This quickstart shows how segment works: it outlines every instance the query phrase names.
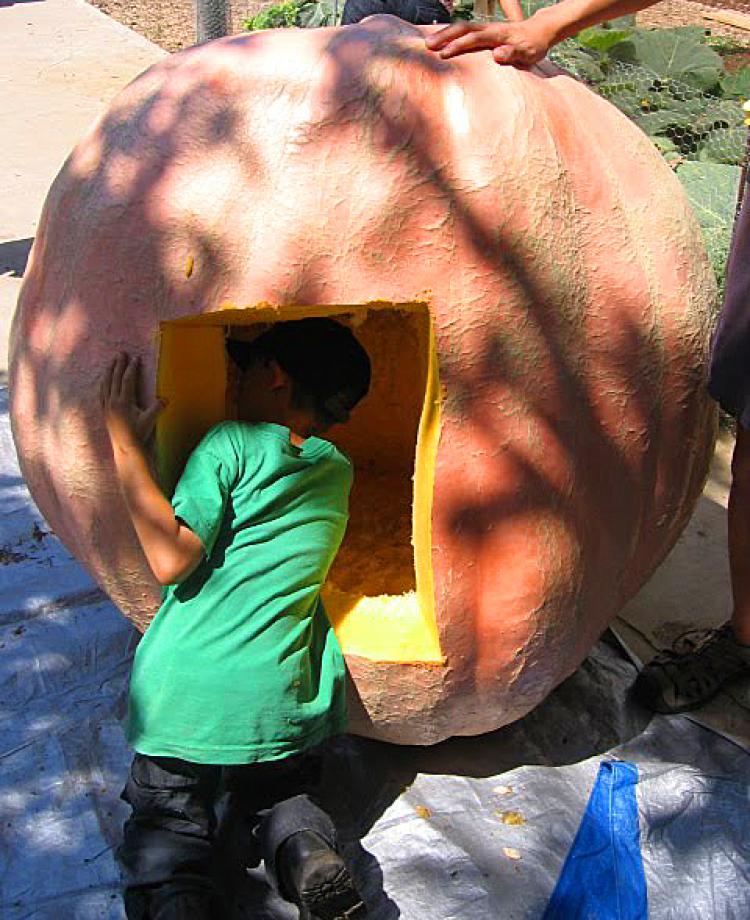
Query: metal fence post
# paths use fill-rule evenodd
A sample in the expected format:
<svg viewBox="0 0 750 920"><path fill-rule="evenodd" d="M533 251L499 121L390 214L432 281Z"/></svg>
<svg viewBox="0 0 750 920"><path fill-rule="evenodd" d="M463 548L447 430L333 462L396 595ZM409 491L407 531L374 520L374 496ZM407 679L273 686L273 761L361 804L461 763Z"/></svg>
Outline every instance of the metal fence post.
<svg viewBox="0 0 750 920"><path fill-rule="evenodd" d="M230 11L229 0L196 0L196 43L201 43L228 35L230 31Z"/></svg>

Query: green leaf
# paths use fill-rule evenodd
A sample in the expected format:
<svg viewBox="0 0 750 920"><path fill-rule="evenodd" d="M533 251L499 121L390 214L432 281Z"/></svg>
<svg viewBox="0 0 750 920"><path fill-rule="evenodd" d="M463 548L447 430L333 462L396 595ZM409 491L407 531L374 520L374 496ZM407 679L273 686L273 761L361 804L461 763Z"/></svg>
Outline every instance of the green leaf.
<svg viewBox="0 0 750 920"><path fill-rule="evenodd" d="M745 66L739 70L722 78L720 85L724 95L738 97L745 100L750 99L750 67Z"/></svg>
<svg viewBox="0 0 750 920"><path fill-rule="evenodd" d="M622 112L630 118L643 114L643 109L641 103L642 95L633 89L623 89L619 84L615 89L606 84L601 84L596 88L601 95L618 108Z"/></svg>
<svg viewBox="0 0 750 920"><path fill-rule="evenodd" d="M747 130L743 127L732 127L730 128L720 128L709 132L706 138L700 146L698 157L699 161L722 164L741 164L745 156L747 144Z"/></svg>
<svg viewBox="0 0 750 920"><path fill-rule="evenodd" d="M723 56L729 54L746 51L747 47L744 41L739 41L724 35L719 35L712 33L706 36L706 43Z"/></svg>
<svg viewBox="0 0 750 920"><path fill-rule="evenodd" d="M602 23L602 28L610 28L614 30L634 29L636 26L636 17L632 14L628 14Z"/></svg>
<svg viewBox="0 0 750 920"><path fill-rule="evenodd" d="M313 1L302 4L299 10L297 18L297 25L304 28L316 28L334 24L333 8L331 4L322 0L319 2Z"/></svg>
<svg viewBox="0 0 750 920"><path fill-rule="evenodd" d="M727 100L708 101L694 123L694 131L701 133L716 128L733 128L742 127L744 123L744 112L739 102Z"/></svg>
<svg viewBox="0 0 750 920"><path fill-rule="evenodd" d="M667 109L636 114L630 117L645 133L651 137L665 133L669 129L689 126L692 118L679 111Z"/></svg>
<svg viewBox="0 0 750 920"><path fill-rule="evenodd" d="M675 143L669 138L661 136L653 136L652 140L657 149L668 159L670 159L669 155L674 154L679 155L679 150Z"/></svg>
<svg viewBox="0 0 750 920"><path fill-rule="evenodd" d="M671 84L665 92L665 95L671 98L670 108L678 109L687 116L697 120L706 112L707 106L712 105L715 101L715 97L708 97L702 94L694 94L686 97L684 92L678 86Z"/></svg>
<svg viewBox="0 0 750 920"><path fill-rule="evenodd" d="M633 33L633 29L615 29L599 27L594 27L585 29L578 34L577 39L578 43L585 48L603 52L607 52L612 47L630 37Z"/></svg>
<svg viewBox="0 0 750 920"><path fill-rule="evenodd" d="M473 6L466 5L460 4L462 5L455 6L451 14L451 22L462 21L470 21L474 19Z"/></svg>
<svg viewBox="0 0 750 920"><path fill-rule="evenodd" d="M638 64L662 78L668 80L676 80L706 91L716 87L724 73L723 61L719 55L705 44L702 30L690 27L671 29L649 30L636 30L630 38L612 47L609 53L613 59Z"/></svg>
<svg viewBox="0 0 750 920"><path fill-rule="evenodd" d="M277 28L283 28L299 26L305 28L314 28L335 24L331 0L284 0L284 2L268 7L244 22L244 27L250 31Z"/></svg>
<svg viewBox="0 0 750 920"><path fill-rule="evenodd" d="M703 239L720 286L723 282L730 245L741 173L740 166L686 161L677 167L676 174L681 181L700 225Z"/></svg>
<svg viewBox="0 0 750 920"><path fill-rule="evenodd" d="M606 83L614 89L619 86L625 89L632 90L644 96L651 93L663 91L658 77L652 72L640 66L631 64L623 64L617 61L607 60L607 78ZM622 48L622 43L615 47Z"/></svg>
<svg viewBox="0 0 750 920"><path fill-rule="evenodd" d="M670 123L682 122L689 123L694 116L689 112L684 110L683 104L667 92L655 90L647 86L639 86L636 82L628 84L603 82L596 87L598 92L630 117L665 111L670 113Z"/></svg>
<svg viewBox="0 0 750 920"><path fill-rule="evenodd" d="M288 0L279 4L276 4L261 11L253 17L245 21L245 27L250 31L289 27L296 25L298 10L298 4L293 0Z"/></svg>
<svg viewBox="0 0 750 920"><path fill-rule="evenodd" d="M590 83L598 83L605 78L605 74L596 57L585 50L570 43L566 42L564 47L559 45L554 56L554 61L562 67L568 70L580 79Z"/></svg>

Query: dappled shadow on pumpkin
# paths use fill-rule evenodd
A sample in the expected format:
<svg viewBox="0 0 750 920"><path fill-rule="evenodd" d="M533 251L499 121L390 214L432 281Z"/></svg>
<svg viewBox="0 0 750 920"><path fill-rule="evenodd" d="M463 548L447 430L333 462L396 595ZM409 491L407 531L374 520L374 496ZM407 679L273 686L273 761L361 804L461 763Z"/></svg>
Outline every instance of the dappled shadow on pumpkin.
<svg viewBox="0 0 750 920"><path fill-rule="evenodd" d="M124 347L143 357L146 378L153 377L155 322L165 306L184 297L166 260L171 241L166 230L155 223L127 224L127 203L157 196L166 171L192 137L200 137L206 152L224 147L250 186L274 170L274 164L264 163L247 134L238 137L239 110L232 100L232 84L225 74L201 73L201 49L190 49L163 62L137 80L148 85L155 71L177 73L166 77L175 93L165 93L158 80L134 104L116 98L95 132L69 158L48 194L24 289L24 301L35 306L22 323L17 316L14 326L16 387L12 397L37 427L45 429L47 442L62 445L71 437L70 420L75 417L75 435L87 449L79 461L86 478L75 489L105 496L130 537L115 544L103 538L86 548L97 568L110 574L108 589L116 600L126 598L133 568L148 571L115 484L96 391L104 363L87 361L87 350L95 337L113 354ZM231 291L233 280L224 253L226 239L195 226L181 242L194 254L201 271L191 280L190 299L200 313L219 285ZM76 509L69 500L70 484L62 478L58 489L51 489L41 507L54 520L58 534L74 552L77 547ZM302 260L302 268L286 290L286 302L319 303L322 275L327 269L313 257ZM132 324L123 331L120 315L110 324L108 305L90 299L91 279L100 282L100 289L129 290ZM125 237L138 254L138 273L119 276L98 279L107 253L116 252ZM66 237L54 239L54 256L47 252L50 219L75 207L76 217L68 222ZM159 595L155 585L151 594L143 597L143 615L136 624L143 629L155 610ZM226 45L226 54L252 55L254 42L248 39ZM37 486L34 466L26 462L24 471L32 487ZM68 276L64 298L59 297L59 276ZM190 84L191 91L179 96L180 84ZM89 373L70 375L68 369L79 371L83 363ZM146 385L146 398L152 396L152 386Z"/></svg>
<svg viewBox="0 0 750 920"><path fill-rule="evenodd" d="M680 505L656 494L673 486L658 479L655 450L647 450L638 463L625 455L620 444L602 424L593 389L603 380L613 392L626 393L628 421L648 445L672 441L685 447L671 451L690 471L687 481L693 487L702 476L704 456L693 448L695 432L666 429L660 412L661 386L668 358L656 342L634 323L621 322L620 340L610 354L599 354L598 376L587 377L580 371L580 351L586 349L585 339L570 344L551 318L558 312L554 289L537 281L524 262L513 257L510 245L500 258L527 295L528 318L544 341L554 381L536 381L537 367L512 368L513 358L507 361L505 335L489 330L483 339L481 356L472 369L446 365L442 377L457 397L444 408L457 413L463 423L477 427L488 453L499 454L495 484L479 496L456 500L447 513L458 557L481 567L494 551L494 533L510 520L557 520L582 555L581 580L576 589L577 610L600 613L593 622L607 622L641 585L662 560L672 541L661 541L661 555L643 556L654 523L648 520L650 503L660 501L663 507ZM543 468L502 437L500 421L487 397L488 380L522 404L529 423L546 433L549 445L572 467L573 476L564 488L547 476ZM589 621L566 621L555 634L554 617L535 648L528 648L527 674L520 677L514 689L521 701L527 693L526 680L538 681L540 674L559 672L559 662L567 663L567 674L579 662L596 637ZM613 593L611 566L598 567L601 540L623 548ZM466 210L462 216L477 237L477 252L488 252L492 239ZM483 640L477 635L475 671L481 677ZM622 355L635 356L643 372L622 365ZM669 531L676 537L687 518L683 508L681 518L672 522ZM511 469L513 483L523 483L523 489L508 489L503 482ZM701 430L703 409L696 407L695 430ZM531 700L539 697L539 686L529 686ZM586 457L586 469L575 462L578 456ZM552 651L556 659L553 666L544 660ZM495 556L491 565L499 567L502 561ZM677 487L686 488L677 476Z"/></svg>
<svg viewBox="0 0 750 920"><path fill-rule="evenodd" d="M585 335L563 319L562 294L550 283L549 266L536 267L526 245L475 209L468 189L449 176L436 128L407 94L389 102L387 65L404 63L434 83L451 72L451 64L393 42L394 34L422 37L418 28L381 16L360 27L333 30L324 52L333 69L328 113L304 135L306 148L335 147L341 127L355 119L367 129L369 142L382 156L401 161L441 205L454 228L453 237L482 270L511 278L529 326L543 344L544 371L528 363L521 367L501 323L503 304L497 304L498 328L486 327L476 338L476 358L469 367L446 358L439 371L449 394L442 411L467 426L497 459L493 486L482 491L456 488L440 502L457 568L466 564L501 566L492 536L508 522L541 515L556 520L575 545L593 554L578 589L579 607L592 609L599 586L591 530L605 510L626 531L642 510L632 495L652 496L657 473L647 453L642 467L635 470L600 420L591 384L580 368ZM72 413L84 429L86 489L108 497L131 537L115 545L103 538L93 550L97 567L110 573L109 590L117 600L127 595L134 565L147 570L115 486L95 391L101 368L92 363L87 381L78 374L71 389L67 368L79 368L88 342L95 335L114 352L123 346L143 355L146 377L154 377L154 327L165 306L186 301L170 258L171 237L164 227L126 224L127 203L165 193L160 184L170 164L198 137L209 151L223 147L248 184L237 192L244 195L273 171L238 127L241 120L228 75L202 70L200 48L174 56L151 72L175 71L167 78L168 94L158 82L133 105L115 101L94 138L69 159L49 196L24 296L37 302L46 323L31 336L16 322L16 378L34 382L25 395L26 409L60 444L69 436L67 421ZM685 434L664 431L658 408L666 359L657 342L635 325L624 326L616 349L599 355L601 374L628 395L629 409L651 441ZM48 282L75 265L76 276L95 272L102 252L120 246L122 235L137 239L138 276L106 279L111 288L126 286L132 293L132 324L123 341L121 324L109 324L106 304L87 302L77 276L69 302L46 297ZM592 467L563 486L513 444L505 443L488 387L514 397L567 463L584 451ZM227 236L188 226L186 247L196 253L202 269L190 282L190 301L199 313L219 290L231 291L235 280L226 254ZM283 282L283 304L323 301L328 264L320 255L290 259L293 268ZM582 622L574 629L546 635L531 652L527 673L553 648L556 661L578 662L595 637ZM461 629L475 636L463 645L470 650L455 693L462 694L483 677L486 622L461 622ZM45 257L45 231L52 212L64 210L70 201L84 205L63 245L59 240L54 260ZM58 533L75 550L76 525L67 482L55 509ZM623 602L659 558L639 562L637 575L628 572L636 544L621 564ZM385 209L372 233L396 238L403 215ZM226 56L253 54L253 36L225 43ZM637 386L631 386L634 368L621 366L621 354L638 355L642 371ZM533 686L516 686L517 699L538 699L541 663ZM142 628L152 613L159 596L155 588L143 600ZM304 230L287 244L296 254L310 249ZM108 189L108 198L87 203L86 188ZM49 360L48 344L63 339L67 345ZM524 490L506 488L509 468ZM360 65L365 52L374 63L366 72ZM383 37L372 49L363 35Z"/></svg>
<svg viewBox="0 0 750 920"><path fill-rule="evenodd" d="M652 329L621 318L610 346L599 344L594 374L585 370L581 357L588 349L585 328L575 329L565 317L565 294L551 283L550 265L537 265L529 246L477 212L466 189L448 175L433 126L408 96L400 96L397 106L390 106L381 86L374 86L358 66L361 37L344 29L333 36L327 49L340 74L341 96L357 118L370 124L370 139L386 158L402 159L442 203L454 227L454 238L467 243L474 264L509 278L523 304L524 321L542 343L541 367L529 361L519 364L512 332L489 324L476 338L475 361L441 360L440 374L448 396L442 411L472 429L489 456L498 456L495 473L480 496L470 484L462 498L460 485L436 482L436 491L450 536L453 570L466 566L502 568L493 537L507 522L540 517L555 520L583 556L581 579L575 590L576 621L555 630L553 621L529 642L527 665L513 689L520 703L527 697L532 705L552 684L549 678L579 663L605 623L653 572L687 519L685 508L669 528L673 539L661 540L661 555L643 555L658 524L648 505L658 502L660 509L679 508L681 491L693 490L704 474L705 459L699 441L708 410L703 404L683 416L683 429L663 423L661 402L670 358ZM529 459L503 432L500 404L487 396L492 385L523 407L525 422L538 428L573 471L573 479L561 486L539 463ZM668 442L674 446L664 453L681 458L690 475L666 482L654 449L647 449L638 461L624 454L616 423L603 424L597 389L605 386L628 401L621 424L630 425L646 445ZM463 675L450 678L467 686L454 692L471 693L471 683L487 681L493 661L486 626L475 612L474 638L461 643ZM382 31L387 40L373 52L376 61L385 64L408 57L413 68L438 81L445 63L388 44L393 32L385 18L366 24L370 32ZM598 571L599 554L606 560L606 542L623 549L613 593L611 565ZM571 246L561 250L572 255L577 271L587 274L576 248L575 216L570 208ZM611 314L627 317L627 299L612 292ZM403 215L383 213L379 232L392 235L391 221L403 221ZM598 610L598 626L578 620L578 612ZM422 36L418 29L401 23L400 34ZM474 611L491 605L491 599L475 597ZM336 130L326 123L320 141L331 140ZM508 488L508 470L523 489ZM503 304L497 303L498 327L503 325ZM450 271L450 261L435 266L435 272ZM461 630L470 634L473 625L462 619ZM575 457L584 455L589 465L583 470ZM599 595L610 598L604 607Z"/></svg>

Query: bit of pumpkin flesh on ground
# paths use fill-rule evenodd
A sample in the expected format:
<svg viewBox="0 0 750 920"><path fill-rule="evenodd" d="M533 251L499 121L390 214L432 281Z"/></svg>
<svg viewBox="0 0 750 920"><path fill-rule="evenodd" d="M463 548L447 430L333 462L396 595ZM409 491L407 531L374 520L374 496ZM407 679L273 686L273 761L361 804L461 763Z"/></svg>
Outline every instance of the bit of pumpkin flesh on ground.
<svg viewBox="0 0 750 920"><path fill-rule="evenodd" d="M499 812L494 812L504 825L519 826L524 825L526 821L522 814L517 811L511 811Z"/></svg>

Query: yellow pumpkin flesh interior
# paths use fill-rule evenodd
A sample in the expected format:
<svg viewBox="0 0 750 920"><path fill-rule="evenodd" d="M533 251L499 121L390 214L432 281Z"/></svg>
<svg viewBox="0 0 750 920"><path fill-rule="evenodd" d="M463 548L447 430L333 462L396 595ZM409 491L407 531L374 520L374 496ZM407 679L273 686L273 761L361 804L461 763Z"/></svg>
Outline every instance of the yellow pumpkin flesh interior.
<svg viewBox="0 0 750 920"><path fill-rule="evenodd" d="M434 612L430 530L434 469L439 423L439 392L434 340L426 304L376 304L349 307L299 307L238 309L232 305L214 312L161 324L157 393L169 402L157 425L157 465L162 485L170 494L192 449L211 426L236 415L227 388L228 367L224 344L226 336L253 338L271 323L309 316L332 316L352 326L372 359L371 393L356 407L349 422L332 430L330 439L353 459L355 473L347 534L323 592L324 604L345 653L380 661L442 662Z"/></svg>

